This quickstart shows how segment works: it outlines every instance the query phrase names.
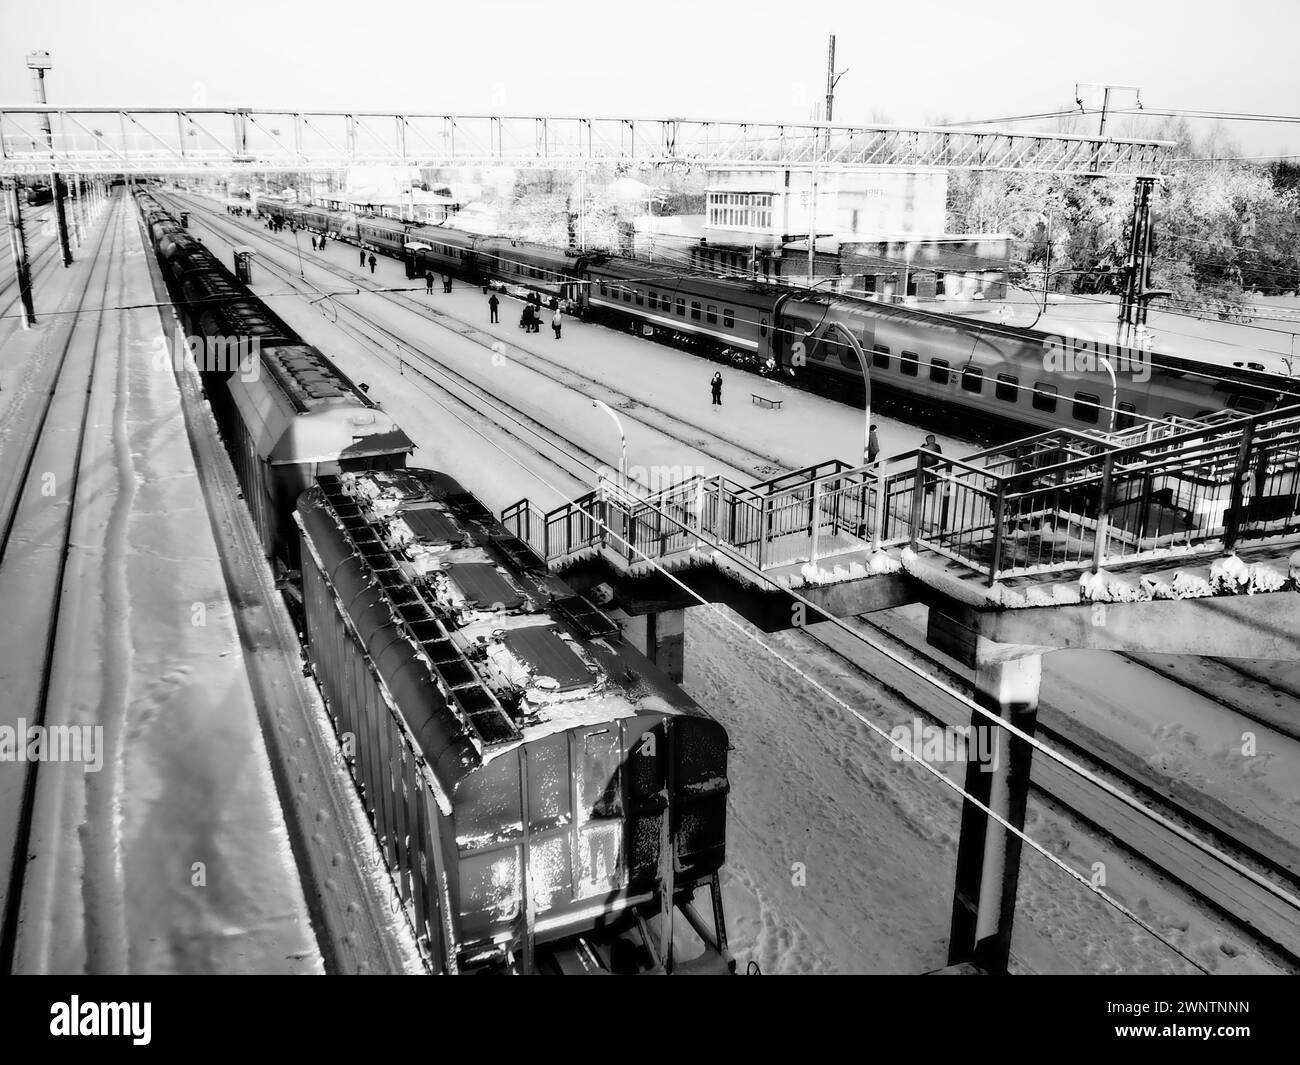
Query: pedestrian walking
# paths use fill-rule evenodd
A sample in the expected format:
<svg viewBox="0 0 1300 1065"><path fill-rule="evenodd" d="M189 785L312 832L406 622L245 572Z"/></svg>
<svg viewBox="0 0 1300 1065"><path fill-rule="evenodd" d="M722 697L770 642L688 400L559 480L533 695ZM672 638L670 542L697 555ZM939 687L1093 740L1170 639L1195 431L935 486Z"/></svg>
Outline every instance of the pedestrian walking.
<svg viewBox="0 0 1300 1065"><path fill-rule="evenodd" d="M500 301L494 292L490 297L488 303L490 314L490 323L499 323L498 311Z"/></svg>
<svg viewBox="0 0 1300 1065"><path fill-rule="evenodd" d="M311 244L312 250L314 253L317 249L317 240L316 236L312 233L311 238Z"/></svg>
<svg viewBox="0 0 1300 1065"><path fill-rule="evenodd" d="M868 463L874 463L880 451L880 445L877 434L877 426L873 423L870 427L868 439L868 452L867 459Z"/></svg>
<svg viewBox="0 0 1300 1065"><path fill-rule="evenodd" d="M551 324L554 334L554 339L558 340L561 338L562 322L560 311L557 307L554 311Z"/></svg>
<svg viewBox="0 0 1300 1065"><path fill-rule="evenodd" d="M937 466L943 453L941 447L938 443L934 433L926 435L925 441L918 453L918 464L922 470L929 470ZM924 491L927 496L933 493L937 478L934 474L926 473L924 480Z"/></svg>
<svg viewBox="0 0 1300 1065"><path fill-rule="evenodd" d="M432 271L426 271L425 277L426 285L426 294L433 294L434 279L434 275Z"/></svg>
<svg viewBox="0 0 1300 1065"><path fill-rule="evenodd" d="M319 249L322 253L325 249L326 245L326 234L322 233L319 239Z"/></svg>
<svg viewBox="0 0 1300 1065"><path fill-rule="evenodd" d="M374 275L377 262L377 259L373 252L369 256L368 260L371 274Z"/></svg>
<svg viewBox="0 0 1300 1065"><path fill-rule="evenodd" d="M710 387L712 395L712 405L722 406L722 401L721 397L722 393L723 381L721 373L716 371L710 382Z"/></svg>

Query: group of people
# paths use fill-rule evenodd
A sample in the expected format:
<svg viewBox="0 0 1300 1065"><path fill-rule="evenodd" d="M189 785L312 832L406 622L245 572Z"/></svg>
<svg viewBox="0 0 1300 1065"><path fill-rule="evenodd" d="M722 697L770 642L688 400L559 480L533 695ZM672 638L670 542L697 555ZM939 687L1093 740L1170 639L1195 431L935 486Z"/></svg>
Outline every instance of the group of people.
<svg viewBox="0 0 1300 1065"><path fill-rule="evenodd" d="M286 219L279 216L268 216L266 222L266 227L273 232L281 232L286 226ZM290 221L288 224L291 232L295 231L295 226Z"/></svg>
<svg viewBox="0 0 1300 1065"><path fill-rule="evenodd" d="M314 234L312 236L312 247L314 251L322 251L325 249L327 242L327 238L325 234L321 234L318 236Z"/></svg>
<svg viewBox="0 0 1300 1065"><path fill-rule="evenodd" d="M430 270L425 272L426 294L432 294L434 285L434 273ZM452 278L445 272L442 276L442 285L444 293L450 293L453 287Z"/></svg>
<svg viewBox="0 0 1300 1065"><path fill-rule="evenodd" d="M526 301L520 318L519 327L527 332L534 333L540 332L543 306L541 296L536 293L530 293ZM562 327L562 318L558 300L553 298L549 303L552 310L551 327L556 340L561 339ZM498 312L499 300L494 292L489 300L490 321L494 322L498 321Z"/></svg>
<svg viewBox="0 0 1300 1065"><path fill-rule="evenodd" d="M235 205L227 204L226 207L227 214L238 216L252 216L252 212L251 208L240 205Z"/></svg>

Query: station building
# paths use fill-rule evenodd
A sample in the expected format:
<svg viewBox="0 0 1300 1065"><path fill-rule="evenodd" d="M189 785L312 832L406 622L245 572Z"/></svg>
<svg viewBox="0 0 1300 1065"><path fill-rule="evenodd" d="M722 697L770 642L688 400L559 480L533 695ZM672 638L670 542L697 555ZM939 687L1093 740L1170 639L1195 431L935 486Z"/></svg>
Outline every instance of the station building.
<svg viewBox="0 0 1300 1065"><path fill-rule="evenodd" d="M682 263L712 273L744 275L778 283L816 283L825 290L899 301L944 298L999 298L1003 296L1012 239L1006 234L946 234L947 172L941 168L827 168L814 175L806 170L758 166L708 171L703 215L639 218L629 250L638 256ZM808 234L815 229L816 239L810 263Z"/></svg>

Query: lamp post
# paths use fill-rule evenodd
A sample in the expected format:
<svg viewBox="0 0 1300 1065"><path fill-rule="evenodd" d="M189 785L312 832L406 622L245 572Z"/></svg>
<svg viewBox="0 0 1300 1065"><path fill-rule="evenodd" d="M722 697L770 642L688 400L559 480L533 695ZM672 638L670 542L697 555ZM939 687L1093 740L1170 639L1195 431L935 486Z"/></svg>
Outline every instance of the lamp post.
<svg viewBox="0 0 1300 1065"><path fill-rule="evenodd" d="M832 322L827 331L834 330L846 339L851 349L857 357L861 368L864 387L864 417L863 464L869 463L871 422L871 383L869 369L863 348L854 334L839 322ZM812 341L812 331L805 333L805 343Z"/></svg>
<svg viewBox="0 0 1300 1065"><path fill-rule="evenodd" d="M603 401L597 399L592 401L594 406L603 410L613 421L620 435L619 484L621 494L626 498L627 488L626 435L621 421L615 412Z"/></svg>
<svg viewBox="0 0 1300 1065"><path fill-rule="evenodd" d="M1098 360L1108 373L1110 378L1112 389L1108 427L1108 433L1114 433L1118 399L1117 378L1110 360L1104 356L1099 356Z"/></svg>
<svg viewBox="0 0 1300 1065"><path fill-rule="evenodd" d="M41 119L42 128L51 156L51 189L53 196L61 256L65 267L71 267L73 260L68 237L67 222L59 177L55 165L54 154L55 148L49 114L43 113ZM33 51L27 55L27 65L32 72L37 103L44 107L47 103L44 83L45 71L51 68L52 64L48 51Z"/></svg>

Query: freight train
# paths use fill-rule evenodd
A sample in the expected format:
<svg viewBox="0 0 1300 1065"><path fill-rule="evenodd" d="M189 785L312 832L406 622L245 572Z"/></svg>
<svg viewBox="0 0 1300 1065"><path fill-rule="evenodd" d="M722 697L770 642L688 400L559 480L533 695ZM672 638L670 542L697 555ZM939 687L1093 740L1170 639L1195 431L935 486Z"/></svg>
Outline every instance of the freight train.
<svg viewBox="0 0 1300 1065"><path fill-rule="evenodd" d="M1127 429L1141 422L1204 418L1224 410L1250 414L1300 402L1300 382L1247 365L1204 361L1192 356L1127 347L1106 349L1036 329L1004 326L963 317L742 279L719 277L632 259L468 233L448 228L260 199L257 211L403 259L408 277L445 273L562 303L578 314L849 402L862 401L862 366L849 335L869 361L873 396L905 408L937 413L1005 435L1057 429ZM1107 365L1117 373L1113 387Z"/></svg>
<svg viewBox="0 0 1300 1065"><path fill-rule="evenodd" d="M728 739L725 729L625 641L612 619L561 582L467 490L446 475L405 465L413 444L360 389L265 306L145 192L138 203L182 322L203 337L249 335L258 338L256 358L200 369L267 553L284 571L307 654L380 847L430 969L438 973L731 971L719 877L725 859Z"/></svg>

